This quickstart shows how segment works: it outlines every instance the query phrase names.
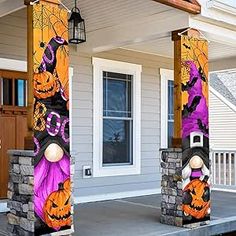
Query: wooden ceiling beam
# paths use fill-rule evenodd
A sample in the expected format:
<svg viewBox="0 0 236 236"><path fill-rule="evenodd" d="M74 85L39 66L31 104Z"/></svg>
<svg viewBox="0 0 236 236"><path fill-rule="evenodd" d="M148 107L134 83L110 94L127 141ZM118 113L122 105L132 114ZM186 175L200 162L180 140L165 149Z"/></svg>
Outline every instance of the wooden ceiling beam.
<svg viewBox="0 0 236 236"><path fill-rule="evenodd" d="M198 0L153 0L153 1L157 2L173 7L184 11L193 14L200 14L201 12L201 5L196 1Z"/></svg>
<svg viewBox="0 0 236 236"><path fill-rule="evenodd" d="M59 1L57 0L40 0L40 2L46 2L54 4L59 4ZM36 0L24 0L24 4L27 5L29 5L35 1Z"/></svg>

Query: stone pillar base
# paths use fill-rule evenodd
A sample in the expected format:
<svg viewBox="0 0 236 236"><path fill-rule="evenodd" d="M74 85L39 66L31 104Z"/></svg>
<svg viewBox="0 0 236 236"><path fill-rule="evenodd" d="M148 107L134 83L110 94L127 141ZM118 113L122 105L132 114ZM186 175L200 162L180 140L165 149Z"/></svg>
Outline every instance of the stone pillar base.
<svg viewBox="0 0 236 236"><path fill-rule="evenodd" d="M9 156L9 172L8 195L8 201L7 205L10 210L7 216L8 218L8 229L9 235L28 236L34 235L34 226L35 218L34 214L33 195L33 188L34 180L33 176L34 172L34 155L33 151L12 150L8 152Z"/></svg>
<svg viewBox="0 0 236 236"><path fill-rule="evenodd" d="M161 192L162 196L161 207L161 223L177 226L183 226L182 209L182 150L179 148L172 148L174 149L162 150L162 160L161 164L162 170Z"/></svg>

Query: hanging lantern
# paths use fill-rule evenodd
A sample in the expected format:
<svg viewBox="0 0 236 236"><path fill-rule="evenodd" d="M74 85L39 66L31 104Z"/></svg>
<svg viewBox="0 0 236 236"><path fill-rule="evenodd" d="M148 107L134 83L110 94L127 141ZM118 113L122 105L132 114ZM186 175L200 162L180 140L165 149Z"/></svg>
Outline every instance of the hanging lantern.
<svg viewBox="0 0 236 236"><path fill-rule="evenodd" d="M75 1L75 6L72 10L72 12L69 21L69 43L76 44L86 42L86 38L85 23L84 19L81 17L79 8L77 7L76 0Z"/></svg>

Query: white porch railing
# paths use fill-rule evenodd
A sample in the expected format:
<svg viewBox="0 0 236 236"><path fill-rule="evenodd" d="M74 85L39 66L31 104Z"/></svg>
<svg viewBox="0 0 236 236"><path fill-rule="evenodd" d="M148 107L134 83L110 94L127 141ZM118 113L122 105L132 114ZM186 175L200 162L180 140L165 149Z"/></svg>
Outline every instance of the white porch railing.
<svg viewBox="0 0 236 236"><path fill-rule="evenodd" d="M212 181L213 185L220 185L236 187L236 149L229 149L231 150L223 149L213 149L212 148L210 158L211 156L211 161Z"/></svg>

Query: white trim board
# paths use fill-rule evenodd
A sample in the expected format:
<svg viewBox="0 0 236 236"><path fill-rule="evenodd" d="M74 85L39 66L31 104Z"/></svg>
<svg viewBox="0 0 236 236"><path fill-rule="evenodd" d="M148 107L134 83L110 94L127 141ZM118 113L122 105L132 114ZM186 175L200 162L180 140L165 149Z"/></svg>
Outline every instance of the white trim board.
<svg viewBox="0 0 236 236"><path fill-rule="evenodd" d="M174 71L172 70L160 68L161 86L161 148L167 148L168 146L168 80L174 80Z"/></svg>
<svg viewBox="0 0 236 236"><path fill-rule="evenodd" d="M234 17L236 14L236 8L232 5L226 1L222 2L224 1L214 0L208 0L207 4L206 2L207 8L211 8L219 11L225 12L229 14L232 14Z"/></svg>
<svg viewBox="0 0 236 236"><path fill-rule="evenodd" d="M121 192L117 193L112 193L97 195L86 196L80 197L74 197L74 203L77 204L83 203L96 202L103 201L120 199L125 198L136 197L152 195L159 194L161 193L161 188L157 188L153 189L150 189L134 191Z"/></svg>
<svg viewBox="0 0 236 236"><path fill-rule="evenodd" d="M0 69L7 70L11 70L18 71L27 72L27 63L26 61L16 60L12 59L0 58Z"/></svg>

